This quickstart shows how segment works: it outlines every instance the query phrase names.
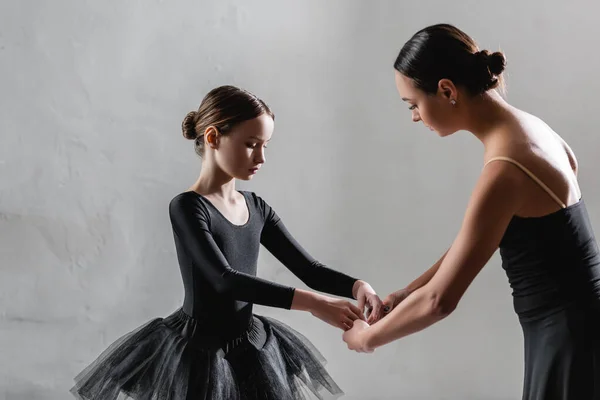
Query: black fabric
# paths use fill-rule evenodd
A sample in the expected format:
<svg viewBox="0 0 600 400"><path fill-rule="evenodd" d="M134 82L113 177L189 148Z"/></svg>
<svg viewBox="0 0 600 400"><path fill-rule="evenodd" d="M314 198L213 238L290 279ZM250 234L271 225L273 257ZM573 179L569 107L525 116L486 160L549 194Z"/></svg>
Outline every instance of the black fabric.
<svg viewBox="0 0 600 400"><path fill-rule="evenodd" d="M99 358L76 377L77 384L71 391L77 399L86 400L94 399L111 400L115 399L158 400L279 400L283 399L298 400L308 398L338 397L343 393L328 374L323 365L325 360L306 338L283 323L263 316L254 316L248 326L237 337L224 341L212 332L208 323L191 317L180 308L167 318L157 318L119 339L101 354Z"/></svg>
<svg viewBox="0 0 600 400"><path fill-rule="evenodd" d="M324 359L305 337L279 321L254 314L252 308L254 304L290 309L295 289L256 277L259 249L261 244L312 289L345 297L352 297L352 288L357 279L326 267L315 260L298 244L269 205L253 192L242 192L249 210L249 219L244 225L235 225L228 220L204 197L194 192L184 192L171 201L169 210L185 293L183 306L167 318L157 318L118 339L89 366L76 377L76 383L71 392L76 398L84 400L114 400L125 398L140 400L209 400L281 399L300 400L312 396L320 399L326 394L334 398L343 393L324 368Z"/></svg>
<svg viewBox="0 0 600 400"><path fill-rule="evenodd" d="M507 229L500 245L500 252L505 270L513 291L514 308L519 318L524 336L525 368L523 400L600 400L600 253L583 199L582 200L576 204L540 218L528 218L514 217Z"/></svg>

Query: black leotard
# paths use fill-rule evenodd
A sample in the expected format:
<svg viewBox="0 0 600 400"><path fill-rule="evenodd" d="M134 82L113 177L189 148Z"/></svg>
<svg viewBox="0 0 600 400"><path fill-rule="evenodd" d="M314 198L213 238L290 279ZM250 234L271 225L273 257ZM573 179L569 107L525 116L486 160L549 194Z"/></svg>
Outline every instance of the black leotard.
<svg viewBox="0 0 600 400"><path fill-rule="evenodd" d="M245 198L249 213L248 221L242 225L236 225L223 216L209 200L195 192L183 192L171 201L169 210L174 233L176 248L185 290L183 309L188 315L210 321L210 325L224 333L230 330L236 331L235 327L246 327L252 315L252 304L257 304L290 309L295 289L256 277L259 248L261 244L308 286L315 290L348 298L352 298L352 288L357 279L322 265L307 253L291 235L275 212L262 198L251 192L240 192Z"/></svg>

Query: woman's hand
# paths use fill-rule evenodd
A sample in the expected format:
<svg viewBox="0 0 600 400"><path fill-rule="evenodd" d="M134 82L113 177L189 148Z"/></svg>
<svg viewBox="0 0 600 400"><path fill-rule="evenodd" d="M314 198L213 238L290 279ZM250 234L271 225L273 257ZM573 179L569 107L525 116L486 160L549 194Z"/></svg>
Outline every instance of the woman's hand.
<svg viewBox="0 0 600 400"><path fill-rule="evenodd" d="M401 289L388 295L383 301L384 306L386 309L385 313L388 313L396 307L396 306L409 296L409 292L407 289Z"/></svg>
<svg viewBox="0 0 600 400"><path fill-rule="evenodd" d="M367 347L365 338L368 330L370 326L364 321L356 320L353 325L351 329L346 331L343 335L343 340L347 344L349 349L354 351L368 353L372 353L374 350Z"/></svg>

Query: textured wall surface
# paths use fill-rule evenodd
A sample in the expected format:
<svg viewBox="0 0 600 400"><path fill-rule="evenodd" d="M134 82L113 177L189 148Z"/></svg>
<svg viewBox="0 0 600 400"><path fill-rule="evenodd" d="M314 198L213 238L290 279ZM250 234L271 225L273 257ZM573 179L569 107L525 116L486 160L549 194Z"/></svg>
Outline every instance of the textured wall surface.
<svg viewBox="0 0 600 400"><path fill-rule="evenodd" d="M481 167L482 147L474 137L462 132L443 140L413 122L394 85L392 63L401 45L417 30L431 23L452 22L474 36L482 47L506 52L509 102L543 118L570 143L579 158L581 186L594 224L600 227L600 188L597 184L600 114L597 110L600 30L597 1L551 2L541 7L514 0L504 2L427 0L416 2L378 1L179 1L3 0L0 9L0 400L60 400L68 398L73 376L118 337L153 317L167 315L180 305L183 295L167 210L168 201L197 179L200 162L180 131L181 120L213 86L229 83L245 87L266 100L276 113L276 129L263 170L253 181L239 186L259 193L276 209L296 238L322 262L368 280L384 295L407 284L439 258L458 230L466 202ZM344 399L520 399L522 375L522 336L511 302L510 290L496 255L470 288L456 313L436 326L365 356L347 351L340 332L303 313L257 307L257 312L277 317L305 333L327 357L331 373L346 392ZM259 272L262 277L304 287L268 253L262 252Z"/></svg>

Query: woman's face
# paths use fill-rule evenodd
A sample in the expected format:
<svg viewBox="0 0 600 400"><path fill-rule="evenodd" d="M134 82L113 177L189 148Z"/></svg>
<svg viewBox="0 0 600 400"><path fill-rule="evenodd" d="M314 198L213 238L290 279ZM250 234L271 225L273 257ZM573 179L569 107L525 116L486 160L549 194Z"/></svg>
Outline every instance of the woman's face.
<svg viewBox="0 0 600 400"><path fill-rule="evenodd" d="M415 87L413 80L395 70L395 81L397 89L403 101L408 102L413 122L422 122L426 127L435 132L440 136L447 136L459 130L458 117L456 110L456 106L452 104L447 91L439 88L437 94L428 94L422 90Z"/></svg>

